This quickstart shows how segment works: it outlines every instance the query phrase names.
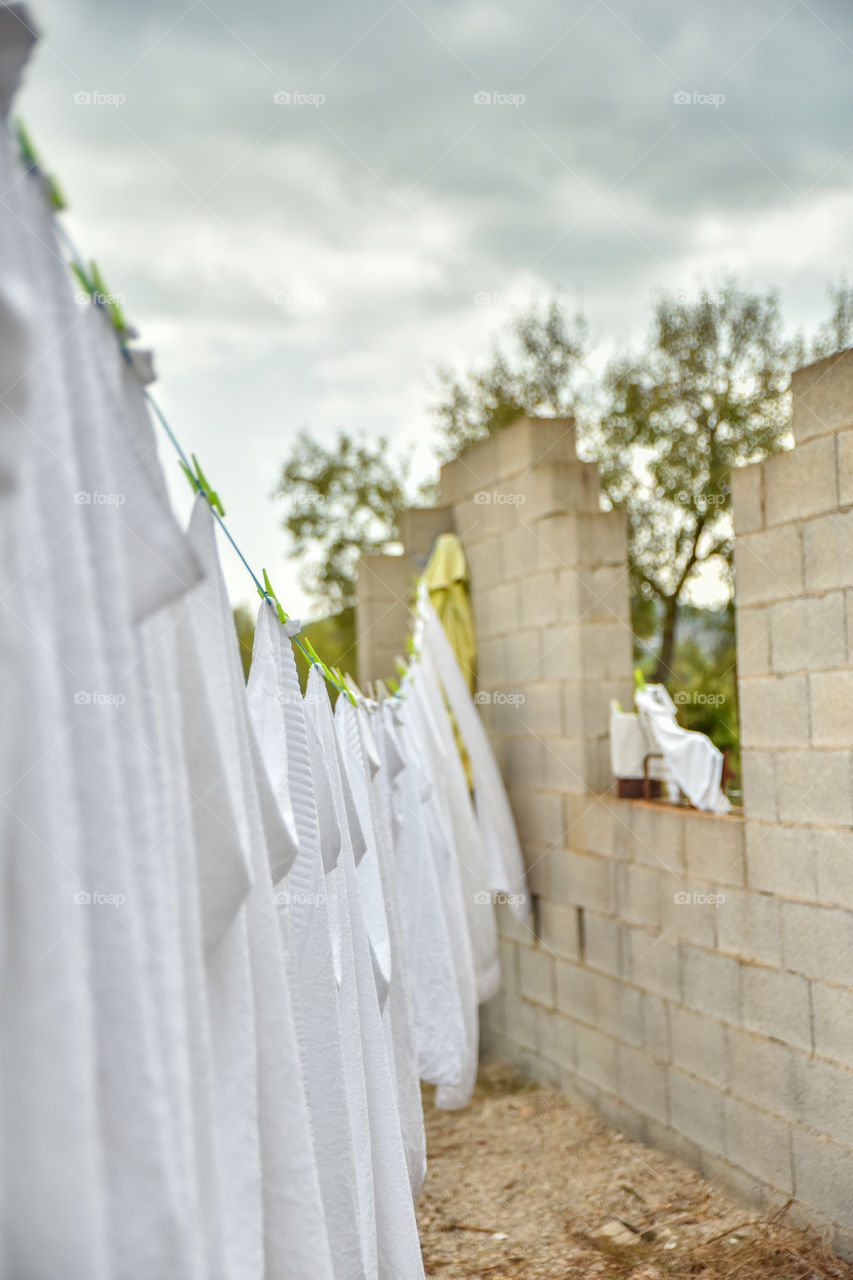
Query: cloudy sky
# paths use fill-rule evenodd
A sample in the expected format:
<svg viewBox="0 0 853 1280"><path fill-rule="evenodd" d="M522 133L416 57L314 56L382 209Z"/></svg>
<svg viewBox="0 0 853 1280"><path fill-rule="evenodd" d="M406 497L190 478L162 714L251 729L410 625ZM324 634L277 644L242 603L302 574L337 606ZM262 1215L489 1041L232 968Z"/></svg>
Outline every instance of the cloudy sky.
<svg viewBox="0 0 853 1280"><path fill-rule="evenodd" d="M267 567L286 607L295 614L307 607L270 492L296 430L304 426L328 441L338 427L386 435L413 452L419 474L431 468L433 371L439 362L466 366L489 350L493 335L532 294L560 288L573 306L580 297L593 330L605 345L642 334L655 290L692 289L729 268L754 287L779 286L791 325L813 325L825 312L825 287L853 262L853 13L848 0L656 0L351 0L350 4L267 0L30 0L43 36L18 105L49 168L59 176L72 208L63 217L84 254L96 257L111 290L125 297L128 317L157 352L160 381L156 393L187 449L196 451L225 502L233 532L254 565ZM253 598L246 573L226 547L223 558L235 602ZM178 507L185 511L189 492L164 441L162 453Z"/></svg>

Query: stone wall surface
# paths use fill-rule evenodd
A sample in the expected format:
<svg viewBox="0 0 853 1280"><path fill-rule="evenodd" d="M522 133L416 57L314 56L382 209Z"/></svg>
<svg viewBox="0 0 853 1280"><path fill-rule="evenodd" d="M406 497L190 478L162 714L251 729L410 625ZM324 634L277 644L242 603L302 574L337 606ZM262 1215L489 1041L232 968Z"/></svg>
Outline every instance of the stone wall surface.
<svg viewBox="0 0 853 1280"><path fill-rule="evenodd" d="M589 1104L622 1131L675 1153L742 1200L774 1207L791 1200L801 1220L832 1227L842 1250L853 1242L853 349L798 371L793 378L795 448L733 474L739 701L743 764L743 811L720 817L655 802L620 800L613 795L607 740L609 699L632 703L631 644L625 525L621 514L600 510L597 469L577 459L571 420L523 420L442 468L440 528L456 527L468 556L477 629L480 705L511 798L537 908L531 922L521 925L499 906L503 990L481 1013L482 1047ZM359 641L366 669L378 673L405 633L405 581L413 560L381 556L365 563ZM404 629L392 645L380 643L388 616Z"/></svg>

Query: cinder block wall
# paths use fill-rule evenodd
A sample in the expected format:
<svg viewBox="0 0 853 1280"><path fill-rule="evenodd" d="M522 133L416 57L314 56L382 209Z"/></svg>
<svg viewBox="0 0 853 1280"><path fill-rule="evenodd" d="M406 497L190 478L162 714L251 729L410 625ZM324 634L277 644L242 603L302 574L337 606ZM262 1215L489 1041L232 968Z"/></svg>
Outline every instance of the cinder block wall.
<svg viewBox="0 0 853 1280"><path fill-rule="evenodd" d="M774 1208L793 1198L795 1217L833 1230L839 1250L853 1251L853 350L798 371L793 380L796 448L734 475L739 689L744 770L744 812L723 817L612 796L607 755L607 708L610 697L631 703L631 658L625 532L620 514L600 512L596 469L575 459L572 422L524 420L442 469L441 492L468 552L478 633L480 706L503 771L522 839L537 910L529 928L499 908L504 983L501 994L481 1011L482 1047L589 1104L625 1133L671 1151L743 1201Z"/></svg>

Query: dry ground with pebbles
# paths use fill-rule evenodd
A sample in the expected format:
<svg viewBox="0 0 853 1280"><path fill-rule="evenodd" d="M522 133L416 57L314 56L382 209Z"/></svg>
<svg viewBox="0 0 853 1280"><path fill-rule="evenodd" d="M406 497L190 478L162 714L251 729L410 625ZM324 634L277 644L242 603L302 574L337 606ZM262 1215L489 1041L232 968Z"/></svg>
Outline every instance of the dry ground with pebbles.
<svg viewBox="0 0 853 1280"><path fill-rule="evenodd" d="M484 1064L473 1103L461 1113L435 1110L429 1089L424 1099L430 1165L418 1206L426 1274L446 1280L661 1280L672 1277L696 1280L853 1280L853 1268L832 1255L817 1238L794 1230L781 1216L769 1221L733 1205L692 1171L662 1153L631 1142L558 1093L526 1081L501 1064Z"/></svg>

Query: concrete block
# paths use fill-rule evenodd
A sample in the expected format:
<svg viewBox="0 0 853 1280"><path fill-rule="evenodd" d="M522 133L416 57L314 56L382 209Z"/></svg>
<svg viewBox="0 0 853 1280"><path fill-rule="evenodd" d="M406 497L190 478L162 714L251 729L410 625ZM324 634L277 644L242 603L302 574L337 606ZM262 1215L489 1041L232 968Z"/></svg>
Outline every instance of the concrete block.
<svg viewBox="0 0 853 1280"><path fill-rule="evenodd" d="M756 463L743 467L736 467L731 472L730 477L733 521L737 536L762 529L764 525L764 504L763 485L764 469L761 463Z"/></svg>
<svg viewBox="0 0 853 1280"><path fill-rule="evenodd" d="M853 912L807 904L784 901L781 906L783 937L783 951L786 968L808 977L853 987Z"/></svg>
<svg viewBox="0 0 853 1280"><path fill-rule="evenodd" d="M560 795L554 793L519 787L511 787L508 792L519 835L523 843L531 843L535 845L560 847L564 838L563 811Z"/></svg>
<svg viewBox="0 0 853 1280"><path fill-rule="evenodd" d="M798 1064L800 1060L810 1061L797 1050L785 1044L732 1028L728 1032L729 1091L736 1096L781 1117L797 1116L799 1102Z"/></svg>
<svg viewBox="0 0 853 1280"><path fill-rule="evenodd" d="M398 538L403 545L408 556L428 557L431 552L434 541L442 533L455 531L455 527L452 507L447 506L408 508L400 513L397 522Z"/></svg>
<svg viewBox="0 0 853 1280"><path fill-rule="evenodd" d="M621 975L623 970L622 955L623 942L622 938L623 926L617 921L588 910L585 915L584 935L585 939L585 962L589 968L617 977Z"/></svg>
<svg viewBox="0 0 853 1280"><path fill-rule="evenodd" d="M717 1154L725 1154L725 1137L723 1115L723 1095L714 1085L698 1080L675 1069L671 1069L669 1079L671 1122L672 1126L704 1149Z"/></svg>
<svg viewBox="0 0 853 1280"><path fill-rule="evenodd" d="M822 1057L832 1059L849 1067L853 1067L853 990L813 982L812 987L814 1022L815 1053Z"/></svg>
<svg viewBox="0 0 853 1280"><path fill-rule="evenodd" d="M531 540L531 554L521 572L569 571L578 565L580 557L580 522L584 517L569 513L559 513L537 520L533 525L525 526Z"/></svg>
<svg viewBox="0 0 853 1280"><path fill-rule="evenodd" d="M470 544L465 550L469 568L471 599L476 603L479 593L506 582L510 579L503 562L503 538L490 538L482 542Z"/></svg>
<svg viewBox="0 0 853 1280"><path fill-rule="evenodd" d="M555 1007L555 990L554 961L552 955L546 950L518 945L519 988L523 997L550 1008Z"/></svg>
<svg viewBox="0 0 853 1280"><path fill-rule="evenodd" d="M775 895L733 888L727 888L717 908L717 943L719 951L750 961L779 968L782 964L782 947L780 901Z"/></svg>
<svg viewBox="0 0 853 1280"><path fill-rule="evenodd" d="M577 680L582 678L584 671L582 655L582 627L576 623L560 623L537 632L540 648L540 664L541 678L548 680ZM532 677L532 670L528 675Z"/></svg>
<svg viewBox="0 0 853 1280"><path fill-rule="evenodd" d="M717 887L662 873L661 880L661 928L673 939L683 940L712 949L716 946L718 909L721 892Z"/></svg>
<svg viewBox="0 0 853 1280"><path fill-rule="evenodd" d="M574 848L612 858L614 851L614 806L612 802L592 796L587 799L582 811L570 830L570 843Z"/></svg>
<svg viewBox="0 0 853 1280"><path fill-rule="evenodd" d="M830 437L823 437L797 446L792 450L769 456L764 462L765 516L767 527L794 520L805 519L836 509L838 505L838 496L835 441Z"/></svg>
<svg viewBox="0 0 853 1280"><path fill-rule="evenodd" d="M627 521L624 511L611 510L606 512L600 511L587 512L578 518L579 554L579 563L592 567L602 565L616 565L621 567L627 563Z"/></svg>
<svg viewBox="0 0 853 1280"><path fill-rule="evenodd" d="M515 626L530 627L551 626L561 619L561 575L553 572L536 573L530 572L520 581L520 609L511 623Z"/></svg>
<svg viewBox="0 0 853 1280"><path fill-rule="evenodd" d="M733 1097L727 1097L724 1101L725 1149L728 1160L773 1187L792 1195L794 1190L791 1148L791 1126Z"/></svg>
<svg viewBox="0 0 853 1280"><path fill-rule="evenodd" d="M812 674L809 679L811 710L811 733L813 743L817 746L853 746L853 670L839 670Z"/></svg>
<svg viewBox="0 0 853 1280"><path fill-rule="evenodd" d="M575 1029L575 1038L577 1069L578 1075L601 1089L614 1093L619 1092L619 1076L617 1056L617 1040L585 1026L577 1025Z"/></svg>
<svg viewBox="0 0 853 1280"><path fill-rule="evenodd" d="M644 1032L642 995L640 991L602 973L594 972L584 966L556 961L557 1007L569 1017L612 1035L622 1041L638 1045L643 1043Z"/></svg>
<svg viewBox="0 0 853 1280"><path fill-rule="evenodd" d="M645 990L671 1000L679 1000L681 996L681 982L679 946L667 937L639 928L629 927L629 945L630 971L625 975L638 986Z"/></svg>
<svg viewBox="0 0 853 1280"><path fill-rule="evenodd" d="M579 956L577 911L573 908L549 899L542 899L539 904L541 945L556 957L576 962Z"/></svg>
<svg viewBox="0 0 853 1280"><path fill-rule="evenodd" d="M457 458L442 466L440 470L439 485L443 504L455 504L479 491L491 488L503 478L498 434L487 437L468 449Z"/></svg>
<svg viewBox="0 0 853 1280"><path fill-rule="evenodd" d="M614 866L615 909L618 917L627 923L643 925L648 928L657 929L661 926L661 874L654 869L635 864L619 863Z"/></svg>
<svg viewBox="0 0 853 1280"><path fill-rule="evenodd" d="M551 463L547 461L530 468L521 481L508 481L509 485L515 484L524 497L523 508L523 519L526 524L532 524L543 518L563 512L597 512L599 508L599 480L597 468L591 464L576 462L561 462Z"/></svg>
<svg viewBox="0 0 853 1280"><path fill-rule="evenodd" d="M618 620L607 623L585 622L581 630L581 657L583 678L595 680L623 680L630 677L632 658L632 640L629 625Z"/></svg>
<svg viewBox="0 0 853 1280"><path fill-rule="evenodd" d="M515 705L509 704L511 710L516 711L515 721L523 727L523 731L544 738L564 736L565 730L563 715L562 685L559 681L541 682L525 681L523 687L518 687L523 700Z"/></svg>
<svg viewBox="0 0 853 1280"><path fill-rule="evenodd" d="M800 1103L796 1118L820 1133L824 1133L848 1147L853 1147L853 1073L848 1068L819 1059L800 1057L795 1062Z"/></svg>
<svg viewBox="0 0 853 1280"><path fill-rule="evenodd" d="M498 527L496 509L491 502L491 490L480 490L473 497L467 498L454 506L454 516L457 532L466 549L476 544L482 543L488 539L491 543L503 530Z"/></svg>
<svg viewBox="0 0 853 1280"><path fill-rule="evenodd" d="M733 958L709 952L684 944L682 948L682 979L684 1004L697 1011L729 1023L741 1024L742 1014L739 962Z"/></svg>
<svg viewBox="0 0 853 1280"><path fill-rule="evenodd" d="M790 379L793 398L792 429L797 442L838 431L853 425L853 357L850 350L843 350L795 371Z"/></svg>
<svg viewBox="0 0 853 1280"><path fill-rule="evenodd" d="M568 417L541 418L537 417L524 417L498 432L496 436L502 477L510 477L529 471L531 467L549 463L574 461L576 457L574 418Z"/></svg>
<svg viewBox="0 0 853 1280"><path fill-rule="evenodd" d="M803 533L805 573L805 588L810 591L827 591L834 588L845 588L853 585L853 558L850 554L853 537L853 509L820 517L806 523Z"/></svg>
<svg viewBox="0 0 853 1280"><path fill-rule="evenodd" d="M539 1032L539 1005L508 993L505 998L505 1034L519 1045L533 1053L538 1052Z"/></svg>
<svg viewBox="0 0 853 1280"><path fill-rule="evenodd" d="M821 903L853 910L853 834L848 828L814 828L811 833L811 850L817 881L817 898Z"/></svg>
<svg viewBox="0 0 853 1280"><path fill-rule="evenodd" d="M510 632L504 639L504 649L503 654L505 666L504 677L507 682L521 682L544 680L543 659L543 633L535 628Z"/></svg>
<svg viewBox="0 0 853 1280"><path fill-rule="evenodd" d="M673 1063L684 1071L716 1085L722 1089L726 1087L728 1072L726 1030L719 1021L674 1004L670 1008L670 1019Z"/></svg>
<svg viewBox="0 0 853 1280"><path fill-rule="evenodd" d="M499 957L501 970L502 986L504 991L514 994L518 993L518 945L515 941L502 938L499 943Z"/></svg>
<svg viewBox="0 0 853 1280"><path fill-rule="evenodd" d="M552 866L552 887L554 896L557 901L574 906L580 906L605 914L612 913L614 898L613 873L613 863L604 857L565 850L555 850Z"/></svg>
<svg viewBox="0 0 853 1280"><path fill-rule="evenodd" d="M741 740L745 747L756 748L795 747L809 745L809 712L807 680L805 675L747 678L739 681Z"/></svg>
<svg viewBox="0 0 853 1280"><path fill-rule="evenodd" d="M813 833L811 828L798 826L783 827L776 824L747 821L746 825L747 877L750 888L778 896L813 900L818 898L817 875L811 844Z"/></svg>
<svg viewBox="0 0 853 1280"><path fill-rule="evenodd" d="M843 665L846 659L845 614L843 593L833 592L823 596L808 596L772 606L770 610L771 657L773 670L779 672L833 669ZM738 629L741 625L741 614L738 614Z"/></svg>
<svg viewBox="0 0 853 1280"><path fill-rule="evenodd" d="M496 541L499 551L499 559L502 565L503 579L509 581L517 581L536 569L539 549L539 539L536 532L530 527L522 523L502 533ZM489 542L482 545L484 551L488 552L493 544ZM471 576L474 583L474 570L472 564Z"/></svg>
<svg viewBox="0 0 853 1280"><path fill-rule="evenodd" d="M738 673L740 677L768 674L771 668L770 643L770 606L756 606L751 608L738 608L736 630ZM777 606L784 609L791 606Z"/></svg>
<svg viewBox="0 0 853 1280"><path fill-rule="evenodd" d="M743 1023L745 1028L794 1045L807 1051L811 1051L811 1021L808 984L803 978L792 974L747 964L742 967Z"/></svg>
<svg viewBox="0 0 853 1280"><path fill-rule="evenodd" d="M546 747L544 741L533 736L525 735L508 738L501 745L505 752L502 772L507 786L542 787L544 783Z"/></svg>
<svg viewBox="0 0 853 1280"><path fill-rule="evenodd" d="M642 997L642 1016L643 1026L642 1041L644 1048L657 1058L668 1063L671 1059L671 1041L670 1037L669 1004L660 997L646 993Z"/></svg>
<svg viewBox="0 0 853 1280"><path fill-rule="evenodd" d="M685 852L685 811L667 805L641 801L630 802L630 824L628 828L633 834L633 839L628 838L631 858L636 862L670 872L675 875L683 871Z"/></svg>
<svg viewBox="0 0 853 1280"><path fill-rule="evenodd" d="M797 1197L846 1228L853 1226L853 1204L849 1190L853 1182L853 1151L799 1128L793 1131L793 1156Z"/></svg>
<svg viewBox="0 0 853 1280"><path fill-rule="evenodd" d="M393 599L406 605L412 594L418 569L414 560L408 555L377 554L359 558L356 569L358 598L364 601L376 601L387 606Z"/></svg>
<svg viewBox="0 0 853 1280"><path fill-rule="evenodd" d="M803 548L799 529L793 525L785 525L768 530L744 535L735 541L735 573L737 598L740 605L746 606L793 598L799 595L803 588Z"/></svg>
<svg viewBox="0 0 853 1280"><path fill-rule="evenodd" d="M551 789L583 792L585 788L587 743L580 737L568 738L561 737L544 740L544 786Z"/></svg>
<svg viewBox="0 0 853 1280"><path fill-rule="evenodd" d="M576 1028L570 1020L559 1012L542 1010L540 1011L539 1034L539 1048L544 1057L566 1071L573 1071L575 1067L575 1040Z"/></svg>
<svg viewBox="0 0 853 1280"><path fill-rule="evenodd" d="M667 1066L642 1049L620 1044L618 1048L619 1072L619 1092L624 1099L644 1114L649 1115L663 1123L667 1122Z"/></svg>
<svg viewBox="0 0 853 1280"><path fill-rule="evenodd" d="M741 755L741 764L744 814L749 819L758 819L775 820L777 816L777 788L773 753L766 751L751 750L744 748Z"/></svg>
<svg viewBox="0 0 853 1280"><path fill-rule="evenodd" d="M684 825L687 879L711 882L716 885L741 885L745 884L744 824L739 815L702 814L691 811L685 816Z"/></svg>
<svg viewBox="0 0 853 1280"><path fill-rule="evenodd" d="M587 622L619 622L630 626L630 586L627 566L605 566L580 570L565 570L560 575L561 593L576 602L575 606L581 619Z"/></svg>
<svg viewBox="0 0 853 1280"><path fill-rule="evenodd" d="M505 637L477 637L477 678L480 689L487 688L493 688L497 685L506 683L507 675L506 646Z"/></svg>
<svg viewBox="0 0 853 1280"><path fill-rule="evenodd" d="M847 506L853 503L853 429L837 433L836 438L838 453L839 481L839 502L841 506Z"/></svg>
<svg viewBox="0 0 853 1280"><path fill-rule="evenodd" d="M850 773L851 751L820 750L808 752L794 751L780 752L776 757L776 771L780 820L784 822L826 823L836 825L853 825L853 805L851 801Z"/></svg>

